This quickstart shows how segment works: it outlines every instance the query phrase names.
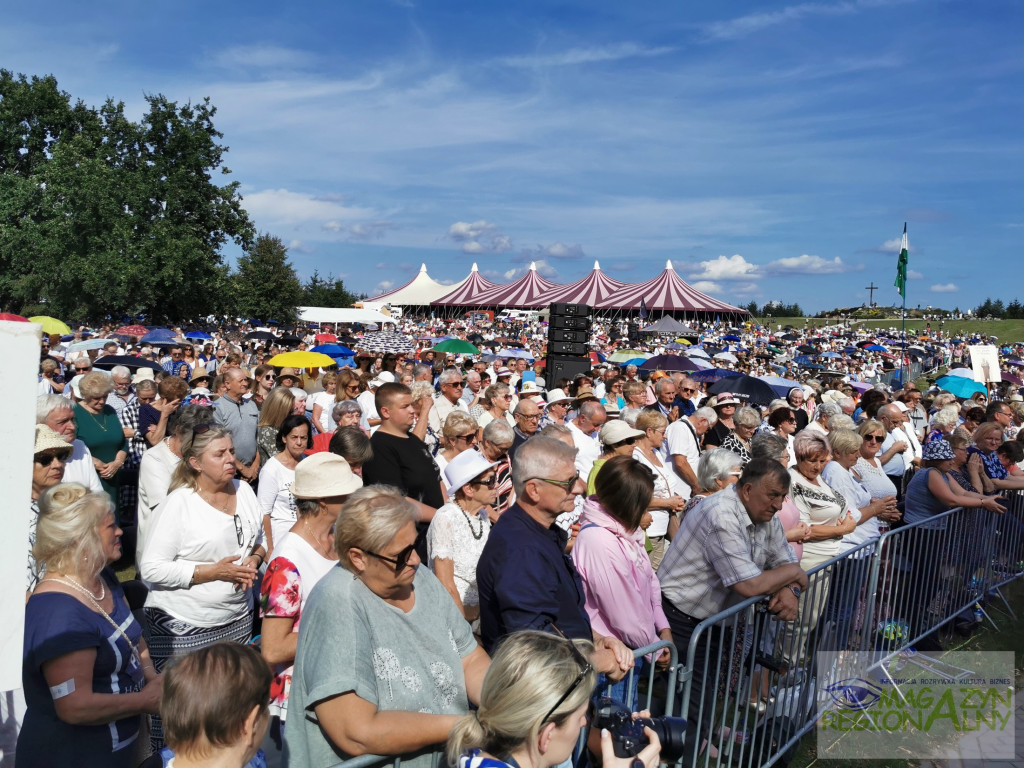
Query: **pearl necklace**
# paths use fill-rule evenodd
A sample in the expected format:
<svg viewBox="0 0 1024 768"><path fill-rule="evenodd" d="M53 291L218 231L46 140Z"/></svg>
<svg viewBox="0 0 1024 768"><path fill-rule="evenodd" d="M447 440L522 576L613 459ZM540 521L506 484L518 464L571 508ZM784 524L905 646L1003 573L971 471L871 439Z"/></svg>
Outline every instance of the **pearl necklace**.
<svg viewBox="0 0 1024 768"><path fill-rule="evenodd" d="M49 577L53 580L66 585L86 595L95 602L100 602L105 598L106 594L105 585L100 578L101 587L99 596L97 596L79 582L71 577L65 574L63 578L53 576Z"/></svg>

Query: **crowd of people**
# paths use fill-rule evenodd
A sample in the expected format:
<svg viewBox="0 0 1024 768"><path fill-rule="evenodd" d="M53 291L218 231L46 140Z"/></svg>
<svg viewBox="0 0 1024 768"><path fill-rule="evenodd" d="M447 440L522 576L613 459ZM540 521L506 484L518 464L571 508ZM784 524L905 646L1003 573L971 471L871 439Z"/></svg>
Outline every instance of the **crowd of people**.
<svg viewBox="0 0 1024 768"><path fill-rule="evenodd" d="M174 337L154 346L124 335L102 346L81 344L86 331L43 341L31 494L23 690L7 693L4 733L16 732L19 766L187 766L204 764L326 766L360 754L401 754L418 766L446 741L450 761L466 767L560 765L568 759L596 686L638 710L640 669L669 665L669 651L633 652L664 641L686 649L699 623L747 597L764 594L779 625L775 650L793 664L822 620L833 622L840 651L850 643L855 607L840 599L843 570L832 573L832 599L807 601L807 571L896 527L960 506L1002 513L1005 493L1024 488L1024 401L1010 380L972 397L886 385L894 353L857 346L845 330L696 329L700 338L631 340L615 323L596 323L590 366L572 379L546 380L539 321L479 328L457 321L404 321L395 330L408 341L394 352L374 352L369 333L340 331L355 353L336 367L275 366L276 353L315 348L321 329L303 329L288 341L246 328L215 329L208 342ZM719 379L683 365L646 370L636 358L610 363L622 351L692 360L721 355L733 338L741 347L719 369L793 379L768 403L711 385ZM925 351L936 366L966 363L964 345L936 338ZM453 354L434 349L438 332L477 344L479 352ZM830 368L798 368L798 348L809 343ZM691 715L718 693L694 675ZM699 643L697 668L716 648L713 636ZM919 562L921 584L936 584ZM710 748L703 732L693 748Z"/></svg>

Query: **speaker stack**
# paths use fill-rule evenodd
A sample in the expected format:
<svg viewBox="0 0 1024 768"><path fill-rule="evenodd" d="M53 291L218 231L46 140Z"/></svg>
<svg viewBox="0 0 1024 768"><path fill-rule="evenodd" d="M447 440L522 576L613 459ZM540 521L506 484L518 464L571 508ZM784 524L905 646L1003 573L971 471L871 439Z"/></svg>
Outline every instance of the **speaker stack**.
<svg viewBox="0 0 1024 768"><path fill-rule="evenodd" d="M545 377L548 390L557 387L556 382L563 378L574 379L579 373L588 373L592 368L589 352L589 345L591 325L590 306L582 304L552 303L549 308L548 350Z"/></svg>

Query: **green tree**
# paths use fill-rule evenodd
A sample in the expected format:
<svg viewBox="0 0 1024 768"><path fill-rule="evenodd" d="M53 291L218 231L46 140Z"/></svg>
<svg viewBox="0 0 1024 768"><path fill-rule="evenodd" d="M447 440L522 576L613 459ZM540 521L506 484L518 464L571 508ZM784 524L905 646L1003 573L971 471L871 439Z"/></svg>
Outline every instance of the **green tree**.
<svg viewBox="0 0 1024 768"><path fill-rule="evenodd" d="M751 300L748 304L741 307L747 311L753 316L759 316L758 310L758 306L756 301Z"/></svg>
<svg viewBox="0 0 1024 768"><path fill-rule="evenodd" d="M303 302L307 306L344 308L352 306L356 299L352 294L345 289L343 281L330 275L325 278L320 276L318 270L314 270L312 275L303 287Z"/></svg>
<svg viewBox="0 0 1024 768"><path fill-rule="evenodd" d="M266 234L260 234L251 249L239 258L237 271L231 276L234 311L238 314L276 320L282 323L292 323L297 317L297 307L301 304L304 295L303 288L292 266L287 259L287 248L280 238Z"/></svg>

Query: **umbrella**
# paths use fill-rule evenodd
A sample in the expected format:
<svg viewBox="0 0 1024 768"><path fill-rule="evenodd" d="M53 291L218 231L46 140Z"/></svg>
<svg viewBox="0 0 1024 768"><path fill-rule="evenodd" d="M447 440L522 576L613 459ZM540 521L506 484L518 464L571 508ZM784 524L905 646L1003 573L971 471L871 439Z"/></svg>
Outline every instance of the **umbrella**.
<svg viewBox="0 0 1024 768"><path fill-rule="evenodd" d="M826 358L841 358L842 356L841 354L831 351L820 354L820 356Z"/></svg>
<svg viewBox="0 0 1024 768"><path fill-rule="evenodd" d="M1000 375L1002 376L1002 380L1016 385L1018 386L1022 386L1022 380L1018 377L1004 372Z"/></svg>
<svg viewBox="0 0 1024 768"><path fill-rule="evenodd" d="M21 322L29 322L28 319L19 315L11 313L4 312L0 314L0 320L6 321Z"/></svg>
<svg viewBox="0 0 1024 768"><path fill-rule="evenodd" d="M156 328L149 331L140 338L141 343L151 344L155 342L169 342L175 338L175 333L169 329L163 328Z"/></svg>
<svg viewBox="0 0 1024 768"><path fill-rule="evenodd" d="M795 387L800 388L801 384L793 380L778 376L761 376L756 377L768 384L775 392L778 397L784 398L788 395L789 391Z"/></svg>
<svg viewBox="0 0 1024 768"><path fill-rule="evenodd" d="M948 371L945 375L945 377L959 377L968 378L973 380L973 370L968 368L955 368Z"/></svg>
<svg viewBox="0 0 1024 768"><path fill-rule="evenodd" d="M146 327L139 324L121 326L113 333L118 336L134 336L141 337L147 334L149 331Z"/></svg>
<svg viewBox="0 0 1024 768"><path fill-rule="evenodd" d="M375 332L365 334L363 338L355 343L357 347L368 352L379 353L412 353L416 347L409 338L402 334L394 332Z"/></svg>
<svg viewBox="0 0 1024 768"><path fill-rule="evenodd" d="M459 339L448 339L439 343L433 348L435 352L458 354L467 354L474 355L480 352L479 348L467 341Z"/></svg>
<svg viewBox="0 0 1024 768"><path fill-rule="evenodd" d="M689 346L693 343L691 341L685 338L678 338L674 340L677 343L683 344L687 346Z"/></svg>
<svg viewBox="0 0 1024 768"><path fill-rule="evenodd" d="M742 339L738 336L730 334L731 335L726 335L722 337L723 340L728 341L738 342Z"/></svg>
<svg viewBox="0 0 1024 768"><path fill-rule="evenodd" d="M797 341L800 337L796 334L788 333L778 337L784 340L791 341Z"/></svg>
<svg viewBox="0 0 1024 768"><path fill-rule="evenodd" d="M500 357L505 357L532 360L534 359L533 355L529 352L523 349L510 349L507 348L499 350L498 355Z"/></svg>
<svg viewBox="0 0 1024 768"><path fill-rule="evenodd" d="M142 368L148 368L157 371L163 370L159 363L139 357L124 355L115 355L111 356L104 356L95 360L94 367L104 369L111 369L116 366L123 366L135 370Z"/></svg>
<svg viewBox="0 0 1024 768"><path fill-rule="evenodd" d="M77 342L70 344L68 348L69 353L77 352L85 350L102 348L106 344L112 342L117 343L116 339L109 339L104 338L100 339L90 339Z"/></svg>
<svg viewBox="0 0 1024 768"><path fill-rule="evenodd" d="M312 348L310 352L325 354L333 358L344 357L350 357L354 355L354 351L344 345L334 344L322 344Z"/></svg>
<svg viewBox="0 0 1024 768"><path fill-rule="evenodd" d="M253 331L246 334L245 339L256 340L276 341L277 337L272 333L268 331Z"/></svg>
<svg viewBox="0 0 1024 768"><path fill-rule="evenodd" d="M686 345L678 342L671 342L665 345L665 349L675 351L686 349Z"/></svg>
<svg viewBox="0 0 1024 768"><path fill-rule="evenodd" d="M49 335L53 334L62 335L71 333L71 329L64 322L52 317L46 316L35 316L30 318L28 322L39 323L42 327L42 331Z"/></svg>
<svg viewBox="0 0 1024 768"><path fill-rule="evenodd" d="M774 346L770 345L766 347L767 351L772 353L782 355L780 354L785 354L784 351Z"/></svg>
<svg viewBox="0 0 1024 768"><path fill-rule="evenodd" d="M478 333L472 333L467 336L467 340L474 344L480 344L485 341L484 337Z"/></svg>
<svg viewBox="0 0 1024 768"><path fill-rule="evenodd" d="M738 362L738 358L730 352L722 352L714 355L714 360L721 360L734 363Z"/></svg>
<svg viewBox="0 0 1024 768"><path fill-rule="evenodd" d="M710 386L707 392L715 394L727 392L743 396L748 402L766 406L773 400L778 398L776 391L763 380L745 375L740 376L721 379Z"/></svg>
<svg viewBox="0 0 1024 768"><path fill-rule="evenodd" d="M643 357L639 357L624 361L619 363L620 367L624 368L630 365L634 365L639 367L649 358Z"/></svg>
<svg viewBox="0 0 1024 768"><path fill-rule="evenodd" d="M967 398L977 392L987 393L986 387L982 384L966 378L958 376L944 376L936 381L936 385L959 398Z"/></svg>
<svg viewBox="0 0 1024 768"><path fill-rule="evenodd" d="M696 381L704 383L712 383L724 378L737 377L744 375L740 372L719 368L711 368L694 372L690 374L690 378Z"/></svg>
<svg viewBox="0 0 1024 768"><path fill-rule="evenodd" d="M692 347L686 352L687 356L693 358L698 357L700 358L711 359L711 355L707 351L701 347Z"/></svg>
<svg viewBox="0 0 1024 768"><path fill-rule="evenodd" d="M862 393L867 391L873 388L873 384L866 382L852 381L848 383L851 387L857 390Z"/></svg>
<svg viewBox="0 0 1024 768"><path fill-rule="evenodd" d="M619 349L607 358L609 362L618 363L623 363L628 361L633 362L637 359L644 361L650 357L650 354L631 349Z"/></svg>
<svg viewBox="0 0 1024 768"><path fill-rule="evenodd" d="M868 351L883 352L889 351L884 347L877 344L869 344L863 348Z"/></svg>
<svg viewBox="0 0 1024 768"><path fill-rule="evenodd" d="M267 364L277 367L314 368L329 367L335 365L334 359L328 355L322 353L307 351L292 351L276 355L269 360Z"/></svg>
<svg viewBox="0 0 1024 768"><path fill-rule="evenodd" d="M290 346L299 344L303 340L293 335L286 335L278 339L279 343L283 345Z"/></svg>
<svg viewBox="0 0 1024 768"><path fill-rule="evenodd" d="M801 345L796 348L797 352L805 354L810 354L812 355L818 352L814 347L807 345Z"/></svg>
<svg viewBox="0 0 1024 768"><path fill-rule="evenodd" d="M333 334L329 333L321 333L315 335L315 340L320 343L330 343L337 342L338 340L337 336Z"/></svg>
<svg viewBox="0 0 1024 768"><path fill-rule="evenodd" d="M189 339L204 340L213 340L213 336L208 333L201 331L192 331L185 334L185 338Z"/></svg>
<svg viewBox="0 0 1024 768"><path fill-rule="evenodd" d="M699 370L702 369L695 362L686 357L675 355L657 355L646 360L640 367L641 370L648 371L661 370L666 371L683 372Z"/></svg>

